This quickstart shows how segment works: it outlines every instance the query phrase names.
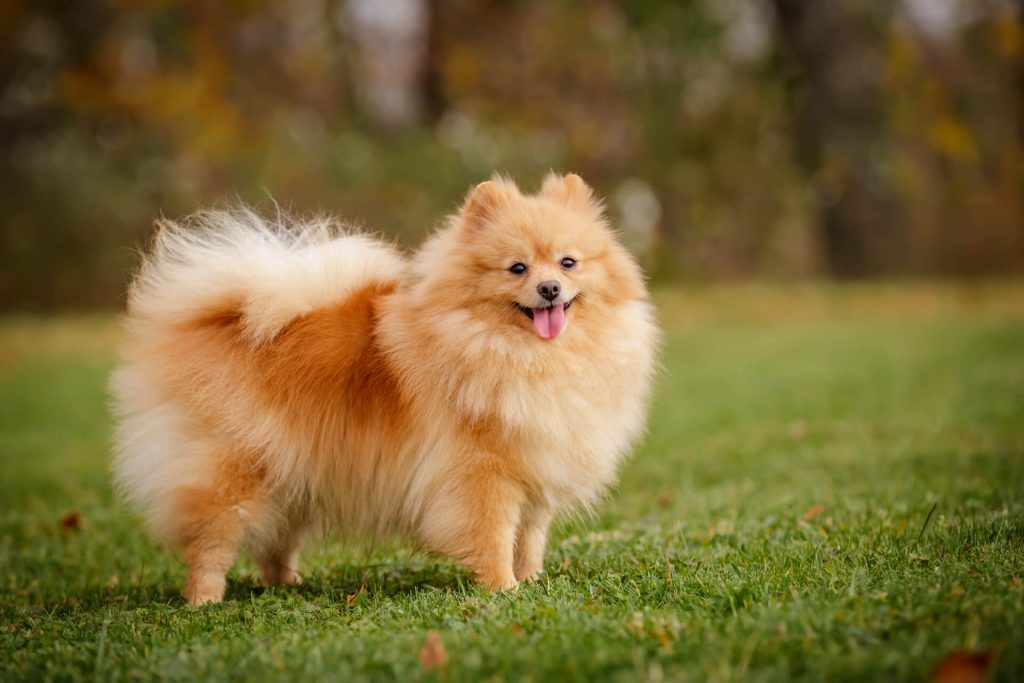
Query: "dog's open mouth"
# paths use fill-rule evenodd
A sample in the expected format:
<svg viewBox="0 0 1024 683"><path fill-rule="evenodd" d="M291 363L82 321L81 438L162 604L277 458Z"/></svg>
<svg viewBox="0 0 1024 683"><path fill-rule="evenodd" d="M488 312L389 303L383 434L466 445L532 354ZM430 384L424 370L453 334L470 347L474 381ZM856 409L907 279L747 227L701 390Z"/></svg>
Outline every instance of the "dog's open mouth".
<svg viewBox="0 0 1024 683"><path fill-rule="evenodd" d="M564 330L566 322L566 312L575 300L575 296L567 302L540 307L531 308L515 303L516 307L525 315L533 321L533 326L538 335L544 339L554 339Z"/></svg>

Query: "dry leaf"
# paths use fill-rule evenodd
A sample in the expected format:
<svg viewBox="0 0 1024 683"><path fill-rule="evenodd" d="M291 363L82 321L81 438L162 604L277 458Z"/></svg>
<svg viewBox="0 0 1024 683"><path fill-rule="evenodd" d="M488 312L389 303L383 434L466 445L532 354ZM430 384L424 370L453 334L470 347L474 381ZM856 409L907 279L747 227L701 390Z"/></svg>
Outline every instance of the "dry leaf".
<svg viewBox="0 0 1024 683"><path fill-rule="evenodd" d="M59 522L61 530L67 532L75 532L80 531L83 525L83 521L80 515L77 511L73 510L64 515Z"/></svg>
<svg viewBox="0 0 1024 683"><path fill-rule="evenodd" d="M430 631L427 636L424 644L419 653L419 658L422 668L427 672L446 668L447 664L447 654L440 633L436 631Z"/></svg>
<svg viewBox="0 0 1024 683"><path fill-rule="evenodd" d="M934 683L983 683L988 680L992 658L990 652L974 652L958 651L949 654L940 662L933 672L931 679Z"/></svg>
<svg viewBox="0 0 1024 683"><path fill-rule="evenodd" d="M671 640L665 629L659 626L652 627L651 633L660 643L664 648L669 649L671 648Z"/></svg>
<svg viewBox="0 0 1024 683"><path fill-rule="evenodd" d="M819 504L815 504L807 510L801 518L803 522L809 522L822 513L825 509L823 505Z"/></svg>

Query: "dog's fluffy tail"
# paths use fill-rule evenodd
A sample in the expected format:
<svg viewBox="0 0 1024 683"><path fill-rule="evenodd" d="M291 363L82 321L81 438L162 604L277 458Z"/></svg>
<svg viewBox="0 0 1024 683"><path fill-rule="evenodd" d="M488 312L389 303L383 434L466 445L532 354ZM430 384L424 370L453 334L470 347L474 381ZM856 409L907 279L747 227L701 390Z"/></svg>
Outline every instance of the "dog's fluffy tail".
<svg viewBox="0 0 1024 683"><path fill-rule="evenodd" d="M301 223L282 218L271 221L248 209L205 211L178 222L161 219L152 247L135 278L128 295L128 321L134 326L187 324L206 319L238 318L243 336L255 345L272 340L290 321L313 310L341 300L369 284L400 279L406 265L393 247L365 235L349 234L333 220L315 220Z"/></svg>
<svg viewBox="0 0 1024 683"><path fill-rule="evenodd" d="M246 364L245 359L275 358L270 351L288 326L302 316L344 301L368 287L384 290L395 287L406 269L402 257L388 245L366 236L348 233L328 220L299 223L266 220L250 210L204 212L180 222L163 221L130 289L121 363L111 378L112 409L117 419L112 466L118 488L127 500L141 508L158 536L170 540L177 531L173 495L186 486L205 486L225 450L225 443L240 454L275 452L268 476L278 481L301 482L293 473L311 468L295 464L305 451L273 447L283 439L278 423L258 404L259 364ZM333 329L368 329L367 320L339 320ZM216 413L221 427L215 437L202 420ZM196 413L195 401L206 401L200 415Z"/></svg>

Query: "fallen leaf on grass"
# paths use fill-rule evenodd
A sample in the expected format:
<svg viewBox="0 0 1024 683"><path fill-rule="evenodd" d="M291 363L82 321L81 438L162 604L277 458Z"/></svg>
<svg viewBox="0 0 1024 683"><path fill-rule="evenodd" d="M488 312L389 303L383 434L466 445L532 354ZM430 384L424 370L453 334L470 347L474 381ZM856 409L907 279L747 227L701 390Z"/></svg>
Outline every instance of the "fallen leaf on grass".
<svg viewBox="0 0 1024 683"><path fill-rule="evenodd" d="M427 636L424 644L419 653L419 658L422 668L427 672L446 668L447 662L447 654L440 633L436 631L430 631Z"/></svg>
<svg viewBox="0 0 1024 683"><path fill-rule="evenodd" d="M76 532L82 529L83 524L83 520L80 514L77 511L73 510L65 514L60 520L59 524L62 531L67 532Z"/></svg>
<svg viewBox="0 0 1024 683"><path fill-rule="evenodd" d="M808 509L804 514L800 520L806 523L811 521L825 510L824 506L820 504L815 504Z"/></svg>
<svg viewBox="0 0 1024 683"><path fill-rule="evenodd" d="M644 632L644 622L642 614L638 612L633 615L633 618L625 623L625 628L634 636L641 636Z"/></svg>
<svg viewBox="0 0 1024 683"><path fill-rule="evenodd" d="M989 679L990 667L992 658L990 652L978 652L956 651L946 656L933 671L931 679L934 683L983 683Z"/></svg>
<svg viewBox="0 0 1024 683"><path fill-rule="evenodd" d="M671 639L667 631L663 628L659 626L655 626L651 631L651 633L660 643L665 649L671 649Z"/></svg>

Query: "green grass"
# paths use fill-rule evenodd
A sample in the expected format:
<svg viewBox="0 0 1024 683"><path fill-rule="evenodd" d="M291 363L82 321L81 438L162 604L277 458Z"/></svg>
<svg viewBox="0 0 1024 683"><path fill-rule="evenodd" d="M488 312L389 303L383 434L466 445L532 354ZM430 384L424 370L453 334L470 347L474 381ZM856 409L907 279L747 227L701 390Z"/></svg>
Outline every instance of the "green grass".
<svg viewBox="0 0 1024 683"><path fill-rule="evenodd" d="M185 574L181 560L148 542L137 519L111 496L105 465L110 427L103 387L116 334L107 318L0 321L0 678L99 679L483 679L921 679L951 651L988 651L998 680L1024 677L1024 285L731 288L659 293L668 342L648 437L624 469L622 482L595 519L560 525L549 548L544 579L510 594L487 596L451 563L395 547L366 552L322 540L305 549L302 588L261 591L248 559L233 570L225 604L200 609L187 608L178 593ZM448 666L428 673L419 662L420 649L432 629L441 633ZM61 531L59 520L72 509L84 520L79 531Z"/></svg>

